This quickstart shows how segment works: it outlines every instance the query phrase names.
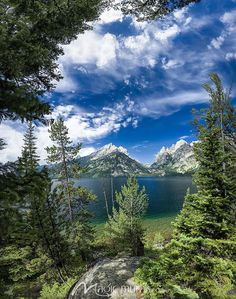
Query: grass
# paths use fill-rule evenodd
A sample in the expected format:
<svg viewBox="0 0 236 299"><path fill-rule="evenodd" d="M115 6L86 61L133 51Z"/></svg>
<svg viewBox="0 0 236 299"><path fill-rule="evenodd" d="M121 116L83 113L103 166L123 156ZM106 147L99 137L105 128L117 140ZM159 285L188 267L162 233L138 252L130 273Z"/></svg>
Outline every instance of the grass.
<svg viewBox="0 0 236 299"><path fill-rule="evenodd" d="M156 233L160 233L165 239L169 239L171 236L173 229L172 225L171 223L175 220L176 216L177 215L171 215L169 216L165 216L158 218L145 218L143 221L144 228L146 229L146 235L149 237L154 237Z"/></svg>
<svg viewBox="0 0 236 299"><path fill-rule="evenodd" d="M143 224L146 231L146 234L147 238L152 238L157 234L155 233L160 233L165 239L169 239L170 238L172 233L172 229L173 229L171 224L174 220L176 216L177 215L168 215L170 216L165 216L158 218L144 218L143 220ZM105 223L99 223L95 224L95 231L98 237L102 235L103 231L104 231Z"/></svg>

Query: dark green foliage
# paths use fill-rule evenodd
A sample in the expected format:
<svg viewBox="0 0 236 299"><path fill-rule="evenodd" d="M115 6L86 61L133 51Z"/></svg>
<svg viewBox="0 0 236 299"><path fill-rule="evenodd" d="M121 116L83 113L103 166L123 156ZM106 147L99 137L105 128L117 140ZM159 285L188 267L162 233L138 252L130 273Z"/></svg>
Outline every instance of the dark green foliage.
<svg viewBox="0 0 236 299"><path fill-rule="evenodd" d="M35 144L36 138L34 135L34 127L31 121L30 120L27 131L24 138L24 145L22 151L21 157L19 159L19 170L21 173L21 175L28 175L32 173L37 169L38 165L39 157L36 152L36 148Z"/></svg>
<svg viewBox="0 0 236 299"><path fill-rule="evenodd" d="M176 9L180 9L190 4L191 3L196 3L201 1L199 0L145 0L123 0L120 5L122 10L125 14L130 14L134 15L140 20L150 20L158 18L161 18L172 12Z"/></svg>
<svg viewBox="0 0 236 299"><path fill-rule="evenodd" d="M199 117L195 122L198 134L198 141L194 148L195 155L199 165L194 177L199 191L195 194L186 194L183 209L175 221L174 237L161 254L157 261L150 261L137 271L137 278L152 290L147 291L147 298L185 298L218 299L234 298L233 293L235 288L236 274L236 263L235 259L236 247L236 239L235 204L236 206L235 154L234 150L235 142L236 124L235 111L229 100L229 94L224 91L220 79L216 74L212 74L211 79L214 84L215 90L208 85L203 85L211 97L209 108L200 112Z"/></svg>
<svg viewBox="0 0 236 299"><path fill-rule="evenodd" d="M50 90L54 86L53 82L59 80L61 77L57 69L57 58L63 53L61 45L70 43L78 34L89 28L87 22L95 20L98 16L103 6L101 0L81 1L73 0L69 1L65 0L52 0L46 1L32 0L1 0L0 11L1 20L0 29L0 103L0 120L6 118L28 120L33 118L42 120L45 114L50 112L49 104L43 102L39 99L45 92Z"/></svg>
<svg viewBox="0 0 236 299"><path fill-rule="evenodd" d="M5 177L1 177L5 187L1 194L1 203L0 207L1 211L1 252L0 256L1 276L5 289L11 296L26 296L30 298L38 293L41 282L45 279L63 281L67 274L66 266L71 259L69 253L67 244L62 238L60 231L60 225L58 217L58 206L54 194L51 194L51 183L46 168L38 173L38 157L36 153L35 140L32 123L30 123L24 139L24 146L22 151L22 155L14 172L8 172Z"/></svg>
<svg viewBox="0 0 236 299"><path fill-rule="evenodd" d="M116 203L118 204L118 208L113 207L112 215L109 218L106 228L107 234L111 242L118 252L122 251L126 251L130 252L134 255L143 255L143 244L144 230L142 226L141 219L147 208L148 202L148 198L145 192L145 189L140 190L137 180L133 177L129 177L126 185L123 186L120 193L116 193Z"/></svg>

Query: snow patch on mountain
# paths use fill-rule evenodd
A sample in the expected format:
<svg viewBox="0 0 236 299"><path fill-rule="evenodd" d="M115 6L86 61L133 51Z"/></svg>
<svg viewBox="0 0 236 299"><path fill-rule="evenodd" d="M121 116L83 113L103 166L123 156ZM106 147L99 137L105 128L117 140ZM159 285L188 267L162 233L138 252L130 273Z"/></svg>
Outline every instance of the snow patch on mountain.
<svg viewBox="0 0 236 299"><path fill-rule="evenodd" d="M127 149L121 146L117 147L111 143L104 146L98 150L91 154L91 160L95 160L106 156L114 152L119 152L124 154L128 156L129 156Z"/></svg>
<svg viewBox="0 0 236 299"><path fill-rule="evenodd" d="M182 139L173 144L171 147L162 147L160 151L156 155L156 161L150 166L152 173L160 175L177 174L181 174L192 173L197 167L197 163L194 157L193 148L194 142L190 143Z"/></svg>

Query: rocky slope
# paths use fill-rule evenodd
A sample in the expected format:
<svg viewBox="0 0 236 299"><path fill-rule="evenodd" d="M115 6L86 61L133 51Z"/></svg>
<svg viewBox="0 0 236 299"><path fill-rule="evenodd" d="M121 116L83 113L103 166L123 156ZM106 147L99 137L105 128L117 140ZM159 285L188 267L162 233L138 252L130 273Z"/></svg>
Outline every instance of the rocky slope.
<svg viewBox="0 0 236 299"><path fill-rule="evenodd" d="M132 280L133 274L138 266L140 259L139 257L125 257L121 258L112 259L106 258L98 262L84 274L81 278L71 289L67 297L69 299L98 299L102 298L121 299L132 299L143 298L143 292L141 287L139 286Z"/></svg>
<svg viewBox="0 0 236 299"><path fill-rule="evenodd" d="M142 174L148 174L150 173L148 168L137 161L130 157L126 149L122 147L117 147L112 144L108 144L103 147L97 151L85 157L79 159L81 166L85 168L85 175L90 177L107 176L121 176L131 174L141 175Z"/></svg>
<svg viewBox="0 0 236 299"><path fill-rule="evenodd" d="M184 140L180 140L175 144L174 144L169 148L163 147L156 156L156 160L150 167L150 171L154 174L163 176L167 175L186 174L190 174L195 171L197 167L197 163L194 157L193 150L193 143L188 143Z"/></svg>
<svg viewBox="0 0 236 299"><path fill-rule="evenodd" d="M85 170L84 175L89 177L116 176L124 176L129 174L142 175L157 175L161 176L172 175L186 175L191 174L196 170L197 164L193 152L193 143L189 143L184 140L179 140L178 142L170 147L164 147L157 153L155 162L150 166L144 165L129 156L127 149L110 144L104 146L95 152L87 156L78 159L80 163Z"/></svg>

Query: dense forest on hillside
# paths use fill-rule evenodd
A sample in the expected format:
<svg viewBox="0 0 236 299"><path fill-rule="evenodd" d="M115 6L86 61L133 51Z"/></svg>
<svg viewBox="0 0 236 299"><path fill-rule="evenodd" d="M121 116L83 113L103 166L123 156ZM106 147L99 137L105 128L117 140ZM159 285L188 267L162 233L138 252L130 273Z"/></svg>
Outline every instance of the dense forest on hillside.
<svg viewBox="0 0 236 299"><path fill-rule="evenodd" d="M52 106L46 100L45 94L53 89L56 81L60 80L61 76L58 72L57 58L64 53L61 44L69 44L79 34L90 28L91 22L95 21L106 7L113 4L108 1L95 0L89 1L23 1L3 0L0 5L0 121L17 120L27 123L27 130L24 137L24 145L17 161L0 165L0 298L65 298L71 287L97 258L112 257L119 255L144 257L135 275L135 279L143 288L145 298L185 298L194 299L235 298L236 291L236 216L236 111L230 99L230 91L224 89L220 76L215 73L210 74L210 83L203 86L209 96L209 103L206 109L194 112L193 126L195 127L198 141L194 145L194 155L198 165L194 178L198 191L194 194L187 193L182 210L175 220L173 232L167 236L157 227L152 240L145 230L142 219L148 207L148 198L145 188L141 189L134 175L130 176L120 192L116 192L111 213L107 215L107 222L100 232L92 223L92 215L88 208L89 204L96 200L96 196L87 188L77 187L71 177L79 178L83 170L77 159L82 144L73 144L72 140L63 118L51 119ZM169 1L122 1L120 9L127 14L132 14L141 19L162 18L174 10L198 1ZM36 144L35 127L40 123L48 127L52 146L47 147L47 160L49 164L57 164L55 171L60 184L54 186L47 166L40 167ZM0 150L6 146L8 140L0 139ZM154 248L154 243L161 245Z"/></svg>

